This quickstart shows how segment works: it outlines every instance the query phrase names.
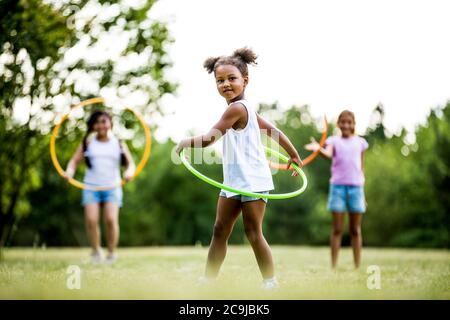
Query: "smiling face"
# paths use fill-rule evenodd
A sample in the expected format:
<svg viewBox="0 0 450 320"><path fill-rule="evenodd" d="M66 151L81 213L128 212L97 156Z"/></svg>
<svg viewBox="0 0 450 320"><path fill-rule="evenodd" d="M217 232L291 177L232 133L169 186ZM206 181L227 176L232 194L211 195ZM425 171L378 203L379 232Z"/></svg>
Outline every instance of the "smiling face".
<svg viewBox="0 0 450 320"><path fill-rule="evenodd" d="M216 85L219 92L221 96L225 98L228 104L232 102L237 101L243 99L244 95L245 88L248 83L248 76L243 76L239 69L233 65L219 65L215 70Z"/></svg>
<svg viewBox="0 0 450 320"><path fill-rule="evenodd" d="M355 123L354 119L350 114L346 113L340 116L337 124L342 133L343 138L344 137L349 137L353 135L355 130Z"/></svg>
<svg viewBox="0 0 450 320"><path fill-rule="evenodd" d="M101 115L99 116L98 116L93 126L93 130L97 133L100 138L106 137L108 133L108 132L112 127L111 121L109 117L106 115Z"/></svg>

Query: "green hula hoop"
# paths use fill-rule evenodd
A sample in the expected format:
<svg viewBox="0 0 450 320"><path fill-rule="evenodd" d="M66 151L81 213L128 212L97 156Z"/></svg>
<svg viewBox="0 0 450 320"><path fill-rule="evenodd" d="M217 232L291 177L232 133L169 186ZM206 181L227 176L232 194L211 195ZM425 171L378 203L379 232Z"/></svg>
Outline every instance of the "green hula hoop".
<svg viewBox="0 0 450 320"><path fill-rule="evenodd" d="M303 171L296 165L292 163L292 166L296 172L298 172L300 177L302 178L303 184L298 190L292 192L279 194L264 194L236 189L232 187L223 184L206 176L195 169L188 161L185 156L184 149L180 152L180 158L182 162L188 170L198 178L218 188L224 189L224 190L235 193L250 197L264 198L269 199L282 199L291 198L299 195L304 192L307 186L307 178ZM277 156L281 161L288 162L288 158L282 154L274 150L267 147L264 147L268 153Z"/></svg>

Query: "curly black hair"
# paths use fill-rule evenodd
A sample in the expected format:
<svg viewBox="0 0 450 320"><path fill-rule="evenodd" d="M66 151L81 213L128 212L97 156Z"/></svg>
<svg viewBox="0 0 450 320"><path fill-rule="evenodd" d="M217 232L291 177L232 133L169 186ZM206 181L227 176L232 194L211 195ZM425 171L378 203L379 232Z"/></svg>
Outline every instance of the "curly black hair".
<svg viewBox="0 0 450 320"><path fill-rule="evenodd" d="M207 71L209 73L215 72L216 68L221 65L232 65L238 68L243 76L248 76L248 64L256 65L257 55L250 49L246 47L235 50L233 54L229 56L209 57L204 63L204 67Z"/></svg>

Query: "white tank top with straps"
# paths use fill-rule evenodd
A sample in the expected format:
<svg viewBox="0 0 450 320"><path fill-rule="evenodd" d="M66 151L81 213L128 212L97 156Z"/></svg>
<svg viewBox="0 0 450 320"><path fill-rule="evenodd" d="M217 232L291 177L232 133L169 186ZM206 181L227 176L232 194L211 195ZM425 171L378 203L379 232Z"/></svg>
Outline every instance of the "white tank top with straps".
<svg viewBox="0 0 450 320"><path fill-rule="evenodd" d="M261 134L256 115L253 105L246 100L239 100L231 104L240 103L246 107L248 118L247 124L243 129L237 130L230 128L224 136L223 143L223 170L224 184L234 188L252 192L259 192L273 190L274 188L271 172L265 154L261 140ZM237 194L228 191L222 190L228 198Z"/></svg>
<svg viewBox="0 0 450 320"><path fill-rule="evenodd" d="M86 154L89 158L91 164L91 168L86 167L84 179L84 183L91 185L104 186L109 186L119 184L121 180L120 171L120 155L121 153L119 141L116 137L110 136L108 141L100 141L95 138L91 140L86 149Z"/></svg>

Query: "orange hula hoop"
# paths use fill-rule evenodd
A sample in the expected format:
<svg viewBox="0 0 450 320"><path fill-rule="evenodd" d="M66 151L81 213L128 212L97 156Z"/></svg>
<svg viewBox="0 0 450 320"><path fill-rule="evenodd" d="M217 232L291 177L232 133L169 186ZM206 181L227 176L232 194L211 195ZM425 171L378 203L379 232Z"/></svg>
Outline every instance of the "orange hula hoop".
<svg viewBox="0 0 450 320"><path fill-rule="evenodd" d="M50 142L50 153L53 165L60 176L65 178L65 172L62 168L57 158L55 144L57 135L62 124L68 117L71 111L76 108L99 103L104 103L104 98L98 97L83 101L76 105L71 107L70 111L63 115L61 119L52 130ZM146 144L142 158L136 168L132 180L139 175L143 169L149 157L151 150L151 136L150 131L141 114L127 106L125 110L131 111L139 121L144 131ZM110 186L90 186L79 181L73 178L68 179L68 181L71 185L81 189L100 191L113 189L117 187L122 186L127 182L123 178L120 183Z"/></svg>
<svg viewBox="0 0 450 320"><path fill-rule="evenodd" d="M326 116L324 118L324 130L321 137L319 144L321 149L324 145L327 137L328 131L328 124ZM318 149L310 154L309 156L302 160L303 164L303 167L307 165L313 161L316 158L320 151L320 149ZM283 164L275 163L269 160L269 166L273 169L282 170L293 170L292 166L288 169L287 164Z"/></svg>

